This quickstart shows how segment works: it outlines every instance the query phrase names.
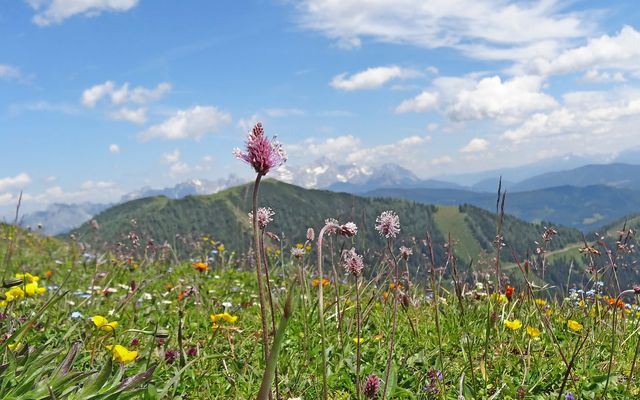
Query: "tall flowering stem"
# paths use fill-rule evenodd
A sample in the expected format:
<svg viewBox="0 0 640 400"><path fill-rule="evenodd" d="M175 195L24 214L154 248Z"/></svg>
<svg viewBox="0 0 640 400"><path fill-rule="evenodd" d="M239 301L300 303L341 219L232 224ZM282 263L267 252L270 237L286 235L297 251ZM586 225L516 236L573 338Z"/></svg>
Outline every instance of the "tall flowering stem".
<svg viewBox="0 0 640 400"><path fill-rule="evenodd" d="M354 248L343 251L342 260L343 265L347 272L353 275L355 279L356 301L356 325L357 329L356 340L356 348L357 352L356 357L356 399L360 400L360 372L361 350L361 329L360 306L360 300L359 291L360 281L359 279L364 266L362 257L356 253Z"/></svg>
<svg viewBox="0 0 640 400"><path fill-rule="evenodd" d="M324 320L324 311L323 288L322 280L323 278L323 266L322 247L324 235L328 232L332 233L336 233L346 237L354 237L357 233L357 226L352 222L341 225L334 219L328 219L318 235L317 244L317 271L320 282L318 286L318 308L321 337L322 364L323 368L323 400L326 400L328 395L327 376L326 343L326 334Z"/></svg>
<svg viewBox="0 0 640 400"><path fill-rule="evenodd" d="M327 368L325 334L326 336L324 321L324 314L323 287L322 281L323 277L323 270L322 265L323 261L322 254L322 245L325 232L329 229L336 229L338 225L334 222L328 221L318 234L317 245L317 271L320 282L318 286L318 308L321 339L322 363L323 383L322 396L323 400L326 400L328 395L327 376Z"/></svg>
<svg viewBox="0 0 640 400"><path fill-rule="evenodd" d="M275 139L270 140L266 137L261 123L257 123L253 128L246 140L246 152L239 149L234 149L234 155L251 166L257 174L254 185L252 203L252 222L254 238L256 269L260 303L262 327L262 336L263 356L266 362L268 355L268 335L267 320L265 306L265 297L261 271L262 257L260 246L260 238L258 228L258 206L257 208L259 187L262 176L266 175L270 170L279 166L286 162L286 155L282 147Z"/></svg>
<svg viewBox="0 0 640 400"><path fill-rule="evenodd" d="M399 274L397 262L393 254L392 246L392 239L395 238L400 231L399 217L394 211L384 211L376 219L376 225L375 227L379 234L387 239L387 250L389 254L389 258L392 263L394 281L393 286L394 290L392 320L392 327L389 345L389 352L385 372L384 387L382 393L382 400L384 400L387 392L391 367L395 342L395 337L397 322L397 306L399 299L400 292L399 287Z"/></svg>
<svg viewBox="0 0 640 400"><path fill-rule="evenodd" d="M254 242L255 262L259 295L260 308L262 328L262 339L263 355L265 362L268 358L268 332L266 310L266 302L264 292L264 286L262 276L262 258L258 222L258 211L257 202L259 187L262 175L258 174L254 183L253 196L253 201L252 224L254 236Z"/></svg>

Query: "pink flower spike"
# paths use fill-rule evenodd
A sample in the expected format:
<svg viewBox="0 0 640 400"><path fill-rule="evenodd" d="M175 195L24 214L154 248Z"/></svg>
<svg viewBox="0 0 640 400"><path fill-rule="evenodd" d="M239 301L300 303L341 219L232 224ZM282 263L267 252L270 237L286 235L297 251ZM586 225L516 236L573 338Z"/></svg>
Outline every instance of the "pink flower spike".
<svg viewBox="0 0 640 400"><path fill-rule="evenodd" d="M276 168L286 162L287 156L283 149L281 144L276 141L274 137L271 141L264 135L264 131L261 123L257 123L252 130L246 141L246 153L238 149L234 150L234 156L252 166L259 175L266 175L271 169Z"/></svg>

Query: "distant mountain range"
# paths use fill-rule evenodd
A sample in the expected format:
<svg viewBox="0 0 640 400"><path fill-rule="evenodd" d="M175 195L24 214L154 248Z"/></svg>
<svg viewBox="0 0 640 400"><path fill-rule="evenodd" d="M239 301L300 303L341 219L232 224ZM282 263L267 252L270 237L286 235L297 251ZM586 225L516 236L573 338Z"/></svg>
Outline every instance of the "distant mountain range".
<svg viewBox="0 0 640 400"><path fill-rule="evenodd" d="M517 168L446 177L453 180L433 179L421 179L412 172L396 164L385 164L375 168L361 167L352 164L339 165L322 158L315 167L297 168L284 168L279 173L279 178L307 188L322 188L337 192L409 199L423 203L450 205L471 204L490 210L494 209L496 192L500 173L504 173L503 187L508 193L507 207L511 213L528 221L548 220L583 230L593 230L627 214L640 212L640 165L622 163L581 165L576 168L548 170L554 166L571 166L585 162L586 158L571 156ZM46 234L57 234L70 231L109 205L63 205L57 204L44 211L24 216L23 226L42 224ZM187 196L211 194L246 181L234 175L227 178L213 181L201 179L192 179L164 189L143 188L123 196L121 202L147 197L164 196L170 199L179 199ZM619 159L632 159L640 154L640 150L630 150L619 155ZM531 175L531 171L545 171L537 175Z"/></svg>
<svg viewBox="0 0 640 400"><path fill-rule="evenodd" d="M68 232L73 229L88 221L97 214L113 205L109 204L82 203L82 204L51 204L44 210L25 215L21 220L21 227L41 228L42 233L49 235L56 235ZM231 174L229 177L212 181L203 179L193 179L179 183L174 186L161 189L153 189L149 187L145 187L125 195L121 198L120 203L142 198L158 196L164 196L170 199L179 199L187 196L212 194L224 189L244 183L245 180Z"/></svg>
<svg viewBox="0 0 640 400"><path fill-rule="evenodd" d="M587 232L595 230L599 227L613 222L627 215L640 212L640 191L616 188L601 185L583 187L562 186L523 192L507 192L506 199L506 212L524 220L532 222L545 221L550 221ZM496 193L483 193L461 190L437 189L378 189L366 193L365 196L374 197L400 198L427 204L440 204L444 205L471 204L495 212L496 202Z"/></svg>

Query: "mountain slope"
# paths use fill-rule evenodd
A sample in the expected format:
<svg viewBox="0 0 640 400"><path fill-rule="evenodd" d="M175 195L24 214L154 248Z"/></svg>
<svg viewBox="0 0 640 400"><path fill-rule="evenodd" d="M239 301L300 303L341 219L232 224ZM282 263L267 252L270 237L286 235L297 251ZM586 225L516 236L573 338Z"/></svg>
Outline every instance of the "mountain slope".
<svg viewBox="0 0 640 400"><path fill-rule="evenodd" d="M60 204L56 203L50 205L44 210L25 215L21 221L21 226L35 228L41 225L43 234L50 235L55 235L67 232L74 228L78 227L83 223L89 220L96 214L106 209L112 205L108 204L96 204L92 203L72 204Z"/></svg>
<svg viewBox="0 0 640 400"><path fill-rule="evenodd" d="M260 188L260 205L272 207L276 214L269 230L283 238L285 247L304 241L307 227L313 227L317 232L326 218L337 218L341 221L355 221L360 231L353 244L370 255L383 249L385 241L378 236L374 228L376 216L385 210L394 210L399 214L402 232L395 245L410 245L414 237L419 246L427 230L431 232L438 257L442 256L445 239L450 231L458 243L457 249L464 260L477 259L479 250L492 251L492 244L495 234L495 218L490 212L471 206L445 208L394 199L365 198L343 193L307 189L267 179ZM95 230L88 223L73 232L81 240L103 248L120 241L125 241L129 232L136 231L141 237L142 243L151 238L157 243L169 242L183 258L194 254L194 246L203 234L224 242L227 249L236 249L241 252L248 251L251 234L247 212L251 207L251 185L242 185L211 195L172 200L162 197L139 199L113 207L96 216L101 229ZM504 231L505 240L519 253L531 251L544 226L523 222L507 215ZM579 232L561 227L561 238L553 244L558 248L580 240ZM424 262L420 257L415 257L416 262ZM351 246L351 241L344 241L345 245Z"/></svg>
<svg viewBox="0 0 640 400"><path fill-rule="evenodd" d="M578 187L566 186L549 188L526 192L507 192L506 203L506 212L517 217L531 222L548 221L586 231L591 231L603 226L629 214L640 212L640 192L627 189L619 189L601 185ZM380 189L365 193L367 196L400 198L428 204L441 204L445 205L470 204L489 210L495 210L496 195L492 193L478 193L469 191L428 189Z"/></svg>
<svg viewBox="0 0 640 400"><path fill-rule="evenodd" d="M596 185L603 185L618 188L622 188L636 190L640 190L640 165L627 164L621 163L615 163L613 164L592 164L569 170L560 171L545 173L522 181L516 184L507 187L508 190L515 191L528 191L552 187L563 186L567 185L579 187L584 187Z"/></svg>

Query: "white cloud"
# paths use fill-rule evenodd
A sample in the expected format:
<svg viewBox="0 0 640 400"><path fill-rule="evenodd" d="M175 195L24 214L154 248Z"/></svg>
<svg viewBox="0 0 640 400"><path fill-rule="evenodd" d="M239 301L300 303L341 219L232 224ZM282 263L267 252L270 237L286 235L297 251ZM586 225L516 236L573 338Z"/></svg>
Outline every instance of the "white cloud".
<svg viewBox="0 0 640 400"><path fill-rule="evenodd" d="M117 144L112 144L109 146L109 150L110 152L115 154L120 153L121 149L119 145Z"/></svg>
<svg viewBox="0 0 640 400"><path fill-rule="evenodd" d="M352 135L332 137L319 141L314 138L307 139L300 143L285 145L289 156L306 162L310 159L327 159L342 164L348 164L352 163L363 166L379 165L397 159L405 159L408 155L422 151L422 145L432 140L430 136L420 136L416 135L402 138L390 144L381 144L367 147L362 140Z"/></svg>
<svg viewBox="0 0 640 400"><path fill-rule="evenodd" d="M521 68L529 72L542 75L563 74L579 71L591 68L609 68L627 70L640 71L640 32L629 26L625 26L616 36L605 35L589 40L587 44L583 46L567 50L555 57L537 58L524 64Z"/></svg>
<svg viewBox="0 0 640 400"><path fill-rule="evenodd" d="M137 124L144 124L146 121L146 108L143 107L135 109L131 109L126 107L124 107L110 113L109 116L111 119L131 122Z"/></svg>
<svg viewBox="0 0 640 400"><path fill-rule="evenodd" d="M428 112L433 110L437 107L439 98L439 94L436 92L424 91L412 99L405 100L401 102L401 104L396 107L395 111L396 113L417 112Z"/></svg>
<svg viewBox="0 0 640 400"><path fill-rule="evenodd" d="M530 57L530 53L517 54L521 48L527 48L540 42L564 42L585 36L589 30L584 21L584 15L562 13L563 3L559 0L548 0L532 2L508 2L504 0L458 0L452 1L430 0L303 0L297 4L299 24L304 28L320 32L326 36L350 47L361 45L361 38L371 38L379 42L408 44L427 48L452 47L482 59L485 53L475 50L478 43L488 50L502 50L502 56L508 57L510 53Z"/></svg>
<svg viewBox="0 0 640 400"><path fill-rule="evenodd" d="M465 153L476 153L484 151L489 148L489 143L487 140L480 138L472 138L467 145L460 149L460 152Z"/></svg>
<svg viewBox="0 0 640 400"><path fill-rule="evenodd" d="M188 109L177 111L174 116L159 124L152 126L139 134L140 139L147 140L158 138L169 140L184 139L198 139L207 134L216 132L223 126L231 122L231 116L229 113L212 106L196 106Z"/></svg>
<svg viewBox="0 0 640 400"><path fill-rule="evenodd" d="M337 89L349 91L368 89L373 89L381 87L386 83L394 79L408 79L420 76L420 72L410 69L403 68L396 66L388 66L384 67L373 67L349 76L345 73L335 76L330 83L331 86Z"/></svg>
<svg viewBox="0 0 640 400"><path fill-rule="evenodd" d="M124 12L130 10L138 4L139 0L26 0L29 5L36 11L36 15L32 18L34 23L41 26L47 26L53 24L58 24L66 19L76 15L83 15L89 17L93 17L99 15L103 12Z"/></svg>
<svg viewBox="0 0 640 400"><path fill-rule="evenodd" d="M452 157L451 157L447 155L439 157L438 157L431 160L431 164L435 166L437 166L449 164L453 162L453 161Z"/></svg>
<svg viewBox="0 0 640 400"><path fill-rule="evenodd" d="M0 178L0 192L12 188L21 188L29 184L31 180L30 176L26 173L21 173L13 177Z"/></svg>
<svg viewBox="0 0 640 400"><path fill-rule="evenodd" d="M7 79L7 80L20 78L22 74L21 73L19 69L10 65L2 64L0 64L0 79Z"/></svg>
<svg viewBox="0 0 640 400"><path fill-rule="evenodd" d="M162 156L162 162L165 163L170 164L175 163L179 161L181 156L181 153L179 149L175 149L173 152L169 153L164 153Z"/></svg>
<svg viewBox="0 0 640 400"><path fill-rule="evenodd" d="M615 83L625 82L626 80L623 73L619 71L617 72L600 71L596 69L591 69L584 74L582 78L584 81L594 83L606 83L617 82Z"/></svg>
<svg viewBox="0 0 640 400"><path fill-rule="evenodd" d="M542 78L535 76L520 76L504 81L498 76L481 79L473 89L463 89L458 93L454 102L447 110L447 115L454 121L476 120L486 118L497 118L510 122L514 119L533 111L551 108L557 106L556 100L552 97L541 92Z"/></svg>
<svg viewBox="0 0 640 400"><path fill-rule="evenodd" d="M547 141L551 138L579 138L582 146L587 145L593 148L602 147L605 142L609 142L617 147L634 145L640 133L637 128L640 121L640 94L636 90L627 93L609 92L605 93L597 92L583 92L569 93L564 96L565 102L564 106L547 113L536 113L519 126L504 132L502 138L514 143L537 141Z"/></svg>
<svg viewBox="0 0 640 400"><path fill-rule="evenodd" d="M102 98L109 97L112 104L119 105L127 103L144 104L161 99L167 92L171 90L171 85L165 81L159 84L154 88L150 89L139 86L129 90L129 83L124 83L119 87L112 81L107 81L101 84L95 85L83 92L81 99L82 104L87 107L93 108Z"/></svg>
<svg viewBox="0 0 640 400"><path fill-rule="evenodd" d="M261 117L257 114L254 114L249 117L244 118L240 118L237 123L237 127L241 128L243 132L249 132L256 124L257 123L261 121Z"/></svg>

